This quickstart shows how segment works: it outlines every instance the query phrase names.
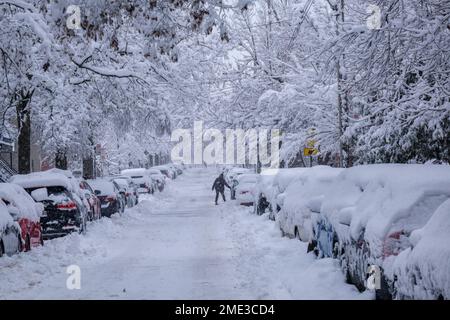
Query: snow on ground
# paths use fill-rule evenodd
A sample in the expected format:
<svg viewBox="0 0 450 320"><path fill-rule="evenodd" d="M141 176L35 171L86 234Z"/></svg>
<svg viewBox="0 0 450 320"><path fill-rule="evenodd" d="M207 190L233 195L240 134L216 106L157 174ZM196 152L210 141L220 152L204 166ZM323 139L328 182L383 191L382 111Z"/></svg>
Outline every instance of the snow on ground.
<svg viewBox="0 0 450 320"><path fill-rule="evenodd" d="M73 234L63 238L47 241L43 248L35 248L30 252L0 259L0 299L235 299L372 299L371 293L361 294L352 286L344 283L344 277L335 260L328 259L316 260L312 254L306 254L306 245L296 240L282 238L276 224L268 220L266 216L259 217L252 214L249 208L239 207L233 202L221 203L218 207L214 205L214 195L210 188L216 174L215 170L191 169L166 187L164 193L142 197L140 204L123 215L101 220L90 224L86 235ZM81 267L81 290L68 290L66 286L66 267L73 264Z"/></svg>

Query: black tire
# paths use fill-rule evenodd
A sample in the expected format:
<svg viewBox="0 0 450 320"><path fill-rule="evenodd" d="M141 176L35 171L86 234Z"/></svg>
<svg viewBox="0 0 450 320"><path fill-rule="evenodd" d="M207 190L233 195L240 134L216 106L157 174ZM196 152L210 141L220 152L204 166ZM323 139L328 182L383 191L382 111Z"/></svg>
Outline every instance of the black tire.
<svg viewBox="0 0 450 320"><path fill-rule="evenodd" d="M0 239L0 257L1 257L5 254L4 249L3 243Z"/></svg>
<svg viewBox="0 0 450 320"><path fill-rule="evenodd" d="M31 242L29 234L28 233L26 238L25 245L25 250L26 252L31 251L32 247L31 246Z"/></svg>
<svg viewBox="0 0 450 320"><path fill-rule="evenodd" d="M316 255L317 258L318 256L317 241L313 240L312 240L308 243L307 252L307 253L312 252Z"/></svg>
<svg viewBox="0 0 450 320"><path fill-rule="evenodd" d="M19 253L23 251L22 239L21 238L20 233L18 236L18 244L17 251L15 252Z"/></svg>
<svg viewBox="0 0 450 320"><path fill-rule="evenodd" d="M376 290L375 292L375 296L376 300L392 300L395 294L393 291L392 285L391 287L384 275L383 273L381 276L380 282L381 286L380 289Z"/></svg>
<svg viewBox="0 0 450 320"><path fill-rule="evenodd" d="M44 241L43 236L41 231L40 241L40 245L43 246L44 246Z"/></svg>
<svg viewBox="0 0 450 320"><path fill-rule="evenodd" d="M294 235L297 240L302 241L297 227L295 227Z"/></svg>

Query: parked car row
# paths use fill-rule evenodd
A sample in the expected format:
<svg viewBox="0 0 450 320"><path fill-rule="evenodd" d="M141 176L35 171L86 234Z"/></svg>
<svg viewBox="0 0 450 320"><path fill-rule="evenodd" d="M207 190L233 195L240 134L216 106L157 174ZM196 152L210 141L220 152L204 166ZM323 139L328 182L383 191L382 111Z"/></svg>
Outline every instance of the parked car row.
<svg viewBox="0 0 450 320"><path fill-rule="evenodd" d="M51 169L46 171L12 176L9 183L0 183L0 256L30 250L34 247L44 244L44 240L64 236L72 232L85 233L87 226L87 222L110 216L116 213L122 214L127 207L132 207L138 203L140 193L152 193L156 191L163 191L167 179L174 179L177 175L182 174L184 167L180 165L170 164L149 169L135 169L123 170L120 175L90 180L75 177L69 170Z"/></svg>
<svg viewBox="0 0 450 320"><path fill-rule="evenodd" d="M279 226L284 235L308 243L308 251L314 252L318 258L329 257L338 259L348 282L355 285L360 291L367 290L368 281L376 281L370 288L375 288L376 297L380 299L450 299L450 249L448 245L450 237L450 165L411 165L391 164L387 165L364 165L346 169L318 166L310 168L268 169L257 175L255 184L253 174L240 174L242 181L237 186L237 199L242 205L251 202L243 195L239 196L239 188L252 194L255 214L267 213Z"/></svg>

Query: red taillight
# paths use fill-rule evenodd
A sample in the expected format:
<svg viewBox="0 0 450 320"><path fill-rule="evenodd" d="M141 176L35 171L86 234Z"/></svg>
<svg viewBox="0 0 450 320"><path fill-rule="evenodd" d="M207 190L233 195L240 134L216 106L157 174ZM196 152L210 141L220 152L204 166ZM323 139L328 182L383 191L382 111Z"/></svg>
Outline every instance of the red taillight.
<svg viewBox="0 0 450 320"><path fill-rule="evenodd" d="M407 236L404 231L397 231L388 235L384 241L383 246L383 257L385 258L393 255L395 256L399 254L408 244L408 240Z"/></svg>
<svg viewBox="0 0 450 320"><path fill-rule="evenodd" d="M112 202L116 200L116 197L114 196L107 196L106 199L106 201L111 202Z"/></svg>
<svg viewBox="0 0 450 320"><path fill-rule="evenodd" d="M77 208L75 203L71 201L69 202L57 204L56 208L60 210L73 210Z"/></svg>

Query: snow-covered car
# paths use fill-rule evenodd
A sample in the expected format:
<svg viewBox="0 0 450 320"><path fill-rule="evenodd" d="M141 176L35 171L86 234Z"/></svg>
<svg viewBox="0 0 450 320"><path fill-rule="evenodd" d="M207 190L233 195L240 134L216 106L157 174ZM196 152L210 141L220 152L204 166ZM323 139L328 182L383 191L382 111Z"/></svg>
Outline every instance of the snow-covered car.
<svg viewBox="0 0 450 320"><path fill-rule="evenodd" d="M158 191L162 192L164 189L166 181L166 176L162 174L160 170L152 168L151 168L147 170L147 171L151 178L155 181Z"/></svg>
<svg viewBox="0 0 450 320"><path fill-rule="evenodd" d="M284 200L282 208L279 212L277 221L283 234L289 237L294 237L302 241L307 242L311 241L312 229L312 216L320 213L320 209L326 193L327 193L334 179L341 173L343 169L324 166L316 166L306 170L302 173L294 180L289 183L284 193Z"/></svg>
<svg viewBox="0 0 450 320"><path fill-rule="evenodd" d="M385 276L388 282L392 284L391 291L394 298L401 299L450 299L450 279L449 275L450 269L450 200L446 200L437 209L425 226L412 232L410 238L410 244L408 248L397 255L386 258L383 265Z"/></svg>
<svg viewBox="0 0 450 320"><path fill-rule="evenodd" d="M88 216L88 218L94 218L89 216L90 214L89 209L90 211L90 205L88 200L86 196L86 192L82 189L79 183L79 179L75 177L75 175L70 171L56 168L52 168L44 172L50 173L54 173L59 174L66 176L71 185L70 191L75 193L78 196L76 200L81 200L82 205Z"/></svg>
<svg viewBox="0 0 450 320"><path fill-rule="evenodd" d="M313 223L313 234L310 248L315 250L320 256L333 256L338 258L349 282L355 284L360 291L366 290L367 266L376 266L383 270L385 261L389 260L411 247L413 240L411 236L417 230L425 226L437 208L450 198L450 167L441 165L391 165L366 165L345 169L334 181L324 198L317 221ZM380 299L395 297L396 279L387 277L383 274L381 278L381 288L375 292Z"/></svg>
<svg viewBox="0 0 450 320"><path fill-rule="evenodd" d="M138 193L146 193L153 194L155 191L155 183L147 172L147 169L143 168L135 168L133 169L126 169L121 171L121 175L127 176L131 177L132 181L136 185L138 189Z"/></svg>
<svg viewBox="0 0 450 320"><path fill-rule="evenodd" d="M0 200L0 258L5 254L10 255L22 251L23 246L20 227L18 223L14 221L5 203Z"/></svg>
<svg viewBox="0 0 450 320"><path fill-rule="evenodd" d="M101 208L102 216L107 217L111 217L112 214L124 212L125 206L124 194L121 194L120 188L116 182L105 179L95 179L93 180L88 180L88 182L94 190L95 193L101 202Z"/></svg>
<svg viewBox="0 0 450 320"><path fill-rule="evenodd" d="M275 169L271 168L262 170L262 171L258 180L255 195L255 210L257 214L262 214L269 208L269 217L271 220L275 220L278 213L280 211L284 201L284 192L289 184L305 172L309 168L287 168Z"/></svg>
<svg viewBox="0 0 450 320"><path fill-rule="evenodd" d="M274 181L276 173L280 169L263 169L259 175L255 188L254 210L255 214L260 215L264 214L267 211L272 211L271 204L270 202L273 197L274 187Z"/></svg>
<svg viewBox="0 0 450 320"><path fill-rule="evenodd" d="M84 180L80 180L79 185L81 189L88 204L88 220L91 221L100 219L102 215L101 214L101 203L97 196L95 195L94 191L90 185Z"/></svg>
<svg viewBox="0 0 450 320"><path fill-rule="evenodd" d="M179 175L183 174L183 170L184 170L183 166L181 164L173 163L172 166L176 169L177 173L177 175Z"/></svg>
<svg viewBox="0 0 450 320"><path fill-rule="evenodd" d="M256 187L257 180L258 178L258 174L242 174L234 179L237 180L237 184L235 188L236 192L236 198L237 202L241 205L252 206L255 197L254 195Z"/></svg>
<svg viewBox="0 0 450 320"><path fill-rule="evenodd" d="M149 168L152 169L156 169L158 170L168 178L171 179L175 179L176 177L176 171L170 167L166 165L158 165L160 166L156 166Z"/></svg>
<svg viewBox="0 0 450 320"><path fill-rule="evenodd" d="M132 207L136 204L137 204L138 200L135 195L131 178L130 179L130 180L118 178L112 178L111 181L113 181L118 184L119 190L124 196L125 198L125 203L127 207Z"/></svg>
<svg viewBox="0 0 450 320"><path fill-rule="evenodd" d="M24 251L29 251L33 247L43 245L43 241L42 228L40 222L40 218L44 209L42 204L35 202L32 198L23 188L16 184L8 183L0 183L0 198L6 205L12 217L19 225L21 229L21 234Z"/></svg>
<svg viewBox="0 0 450 320"><path fill-rule="evenodd" d="M133 199L133 206L137 204L139 201L139 197L138 186L134 183L132 178L129 176L122 175L118 175L111 178L118 179L123 179L127 181L129 192L133 193L132 194L127 196L130 197Z"/></svg>
<svg viewBox="0 0 450 320"><path fill-rule="evenodd" d="M10 182L18 184L26 190L35 201L42 203L44 207L44 211L40 219L43 230L43 239L48 239L63 236L73 232L82 232L86 231L87 211L85 206L79 196L73 189L73 181L71 181L64 175L58 173L43 171L45 172L38 172L22 175L15 175L11 177Z"/></svg>

